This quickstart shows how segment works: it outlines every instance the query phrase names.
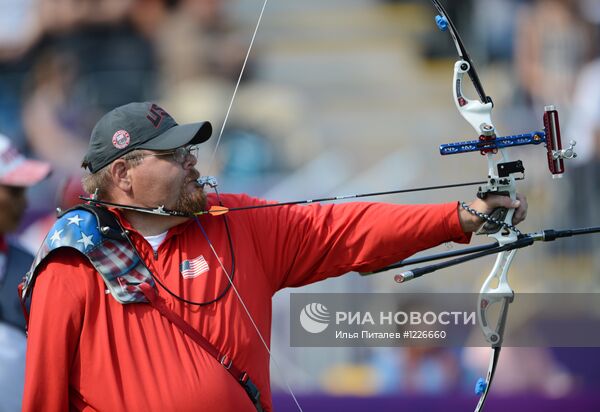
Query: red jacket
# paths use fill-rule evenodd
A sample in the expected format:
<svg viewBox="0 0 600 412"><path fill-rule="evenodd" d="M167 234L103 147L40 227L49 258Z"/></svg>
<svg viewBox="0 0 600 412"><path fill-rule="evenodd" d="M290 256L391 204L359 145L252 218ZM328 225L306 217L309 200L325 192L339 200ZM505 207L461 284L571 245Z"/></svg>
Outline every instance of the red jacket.
<svg viewBox="0 0 600 412"><path fill-rule="evenodd" d="M33 291L30 316L23 411L99 410L104 411L255 411L243 389L217 361L147 304L120 304L107 292L102 279L83 255L68 249L61 249L43 263ZM337 205L290 206L228 213L235 257L235 284L265 339L269 342L271 326L271 296L282 288L300 286L349 272L373 270L447 241L467 242L470 238L461 231L456 204L402 206L377 203L348 203ZM195 301L206 301L216 297L229 282L196 223L192 219L171 229L155 254L146 240L119 215L123 225L130 230L133 242L154 275L181 297ZM267 412L272 409L269 382L269 357L233 290L215 303L200 307L179 302L159 287L159 292L173 309L223 353L229 353L240 370L246 370L260 390L262 403ZM200 220L225 267L231 271L231 255L222 217L202 216ZM185 279L180 272L180 263L201 256L207 261L209 270L197 277ZM262 202L242 195L222 195L222 200L228 208Z"/></svg>

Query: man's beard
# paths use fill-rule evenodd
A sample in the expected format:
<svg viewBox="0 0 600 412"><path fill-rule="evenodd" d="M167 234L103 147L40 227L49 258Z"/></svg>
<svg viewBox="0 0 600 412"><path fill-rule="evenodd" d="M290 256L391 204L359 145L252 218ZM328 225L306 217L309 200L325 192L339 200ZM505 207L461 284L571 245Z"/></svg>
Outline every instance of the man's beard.
<svg viewBox="0 0 600 412"><path fill-rule="evenodd" d="M192 192L187 191L185 187L183 187L177 200L175 206L175 210L189 214L192 214L196 212L205 210L207 205L207 198L202 188L199 186Z"/></svg>

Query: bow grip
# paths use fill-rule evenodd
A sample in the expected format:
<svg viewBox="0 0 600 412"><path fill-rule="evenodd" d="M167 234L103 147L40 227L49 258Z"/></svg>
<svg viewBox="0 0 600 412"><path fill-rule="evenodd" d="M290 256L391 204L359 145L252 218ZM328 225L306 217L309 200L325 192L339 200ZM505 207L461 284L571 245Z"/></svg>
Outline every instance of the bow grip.
<svg viewBox="0 0 600 412"><path fill-rule="evenodd" d="M483 225L477 230L476 234L479 235L494 234L499 232L503 228L500 224L495 223L492 221L484 221ZM508 213L508 208L500 207L493 210L490 214L490 218L500 222L504 222L506 218ZM509 196L507 193L505 196Z"/></svg>
<svg viewBox="0 0 600 412"><path fill-rule="evenodd" d="M498 233L503 227L500 222L505 222L509 213L509 209L503 207L499 207L495 209L488 215L490 219L489 220L484 218L483 217L484 221L482 225L476 233L478 235L486 235ZM480 188L476 196L481 199L485 199L490 192L485 192ZM510 197L510 192L506 191L500 192L493 192L494 195Z"/></svg>

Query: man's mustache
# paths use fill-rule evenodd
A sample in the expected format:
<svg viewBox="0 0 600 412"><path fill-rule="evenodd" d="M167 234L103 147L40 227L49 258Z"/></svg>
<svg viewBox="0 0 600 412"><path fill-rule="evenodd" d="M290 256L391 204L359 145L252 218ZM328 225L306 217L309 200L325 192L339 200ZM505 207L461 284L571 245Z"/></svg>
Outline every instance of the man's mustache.
<svg viewBox="0 0 600 412"><path fill-rule="evenodd" d="M196 181L200 178L200 174L199 172L194 170L194 171L190 173L190 174L186 180L186 184L187 183L191 182Z"/></svg>

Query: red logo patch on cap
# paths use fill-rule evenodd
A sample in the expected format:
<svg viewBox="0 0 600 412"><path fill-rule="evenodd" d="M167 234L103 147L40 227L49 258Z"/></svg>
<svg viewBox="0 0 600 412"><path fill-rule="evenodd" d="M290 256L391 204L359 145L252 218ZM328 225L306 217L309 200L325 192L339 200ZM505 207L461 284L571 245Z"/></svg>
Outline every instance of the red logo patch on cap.
<svg viewBox="0 0 600 412"><path fill-rule="evenodd" d="M117 130L119 131L115 132L112 138L112 143L115 148L120 149L126 148L129 145L130 141L130 136L128 132L124 130Z"/></svg>

